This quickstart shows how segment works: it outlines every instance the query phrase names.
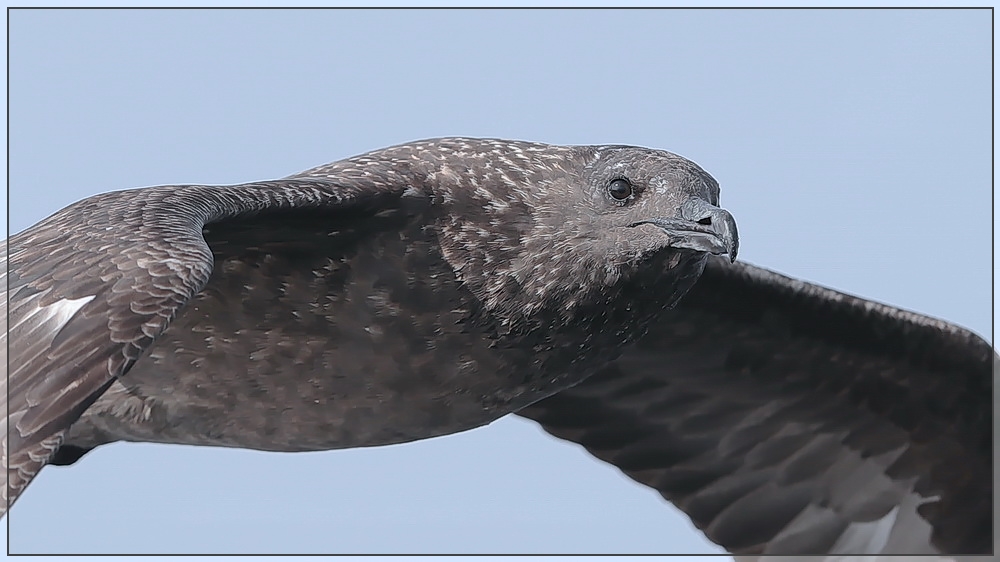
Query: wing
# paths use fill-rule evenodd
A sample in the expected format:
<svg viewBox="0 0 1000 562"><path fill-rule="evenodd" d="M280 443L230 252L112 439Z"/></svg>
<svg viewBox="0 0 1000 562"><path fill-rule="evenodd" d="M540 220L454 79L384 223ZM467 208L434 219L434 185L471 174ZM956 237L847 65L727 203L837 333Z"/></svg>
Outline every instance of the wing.
<svg viewBox="0 0 1000 562"><path fill-rule="evenodd" d="M103 194L76 203L6 241L1 318L5 323L0 345L8 371L4 378L3 457L6 471L1 516L58 448L68 427L107 389L115 377L123 376L195 293L204 287L212 272L213 256L202 234L205 225L236 219L235 228L262 236L260 224L275 226L319 213L325 217L360 216L398 206L404 186L393 188L370 182L351 185L321 179L300 177L268 182L227 186L167 186Z"/></svg>
<svg viewBox="0 0 1000 562"><path fill-rule="evenodd" d="M993 372L998 360L990 345L974 334L949 324L798 281L756 267L713 258L700 281L674 310L667 311L636 346L596 376L519 412L558 437L573 441L677 505L713 541L750 561L766 554L952 553L979 554L992 551L992 439Z"/></svg>

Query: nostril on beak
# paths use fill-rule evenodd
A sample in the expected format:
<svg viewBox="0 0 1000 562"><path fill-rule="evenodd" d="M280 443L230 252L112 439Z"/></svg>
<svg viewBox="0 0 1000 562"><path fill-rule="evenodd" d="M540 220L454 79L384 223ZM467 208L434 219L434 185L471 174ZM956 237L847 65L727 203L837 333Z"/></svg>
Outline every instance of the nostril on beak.
<svg viewBox="0 0 1000 562"><path fill-rule="evenodd" d="M706 217L697 221L698 224L706 226L710 226L712 223L711 217Z"/></svg>

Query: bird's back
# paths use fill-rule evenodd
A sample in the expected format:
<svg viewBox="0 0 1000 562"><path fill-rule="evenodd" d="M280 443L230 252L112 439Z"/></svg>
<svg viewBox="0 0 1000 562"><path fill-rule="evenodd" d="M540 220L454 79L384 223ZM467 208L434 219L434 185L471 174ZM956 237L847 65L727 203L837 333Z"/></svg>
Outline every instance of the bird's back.
<svg viewBox="0 0 1000 562"><path fill-rule="evenodd" d="M355 221L331 221L329 216L267 217L209 225L204 234L216 259L210 280L123 379L114 384L71 428L65 444L84 449L115 440L163 442L289 451L329 449L403 442L455 432L485 424L534 399L515 367L527 357L516 350L491 349L493 335L476 302L442 254L433 216L388 213Z"/></svg>

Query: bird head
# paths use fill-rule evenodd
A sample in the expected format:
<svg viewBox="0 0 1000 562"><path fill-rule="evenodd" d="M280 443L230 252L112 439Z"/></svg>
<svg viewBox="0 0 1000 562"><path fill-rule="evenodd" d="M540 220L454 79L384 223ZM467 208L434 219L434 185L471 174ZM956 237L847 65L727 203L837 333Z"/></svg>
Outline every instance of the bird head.
<svg viewBox="0 0 1000 562"><path fill-rule="evenodd" d="M584 303L592 308L612 299L635 280L651 287L649 294L633 291L635 299L655 298L668 306L676 302L700 275L708 254L726 254L734 260L738 250L738 235L733 215L718 206L719 192L717 181L693 162L669 152L629 146L560 146L485 139L442 139L428 145L420 161L432 163L427 177L443 207L449 208L441 242L449 260L490 309L506 316L529 317L541 307L565 311L567 318Z"/></svg>
<svg viewBox="0 0 1000 562"><path fill-rule="evenodd" d="M699 276L708 254L725 254L734 261L738 252L738 231L732 214L719 207L719 186L715 179L690 160L666 151L629 146L571 146L559 162L539 162L534 165L549 172L533 178L535 187L523 191L532 215L531 229L521 237L523 251L514 262L514 273L528 287L566 287L554 281L554 276L570 276L579 292L616 293L630 280L673 295L663 300L668 306L676 303ZM643 296L652 301L654 292Z"/></svg>
<svg viewBox="0 0 1000 562"><path fill-rule="evenodd" d="M729 212L719 207L719 186L715 179L693 162L669 152L630 146L608 146L604 147L577 147L585 153L582 174L573 182L583 204L577 206L577 212L566 214L566 225L573 224L573 235L578 241L589 240L590 251L604 256L609 264L637 267L655 255L686 255L727 254L731 261L735 261L739 243L735 220Z"/></svg>

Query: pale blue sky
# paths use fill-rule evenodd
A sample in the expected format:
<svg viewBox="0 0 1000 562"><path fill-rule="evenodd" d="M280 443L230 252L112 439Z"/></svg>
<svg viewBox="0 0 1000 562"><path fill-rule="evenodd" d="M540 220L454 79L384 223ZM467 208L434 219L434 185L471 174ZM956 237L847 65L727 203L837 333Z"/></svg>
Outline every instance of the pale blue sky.
<svg viewBox="0 0 1000 562"><path fill-rule="evenodd" d="M991 339L991 14L986 11L364 11L18 11L10 14L9 166L11 230L17 232L72 201L103 191L166 183L230 183L280 177L318 164L407 140L448 135L492 136L571 144L628 143L668 149L694 159L721 181L723 202L741 226L741 259L835 288L957 322ZM506 418L486 428L419 443L358 451L290 454L122 443L98 449L70 468L46 468L9 517L11 552L718 552L668 503L577 448L550 438L530 422Z"/></svg>

